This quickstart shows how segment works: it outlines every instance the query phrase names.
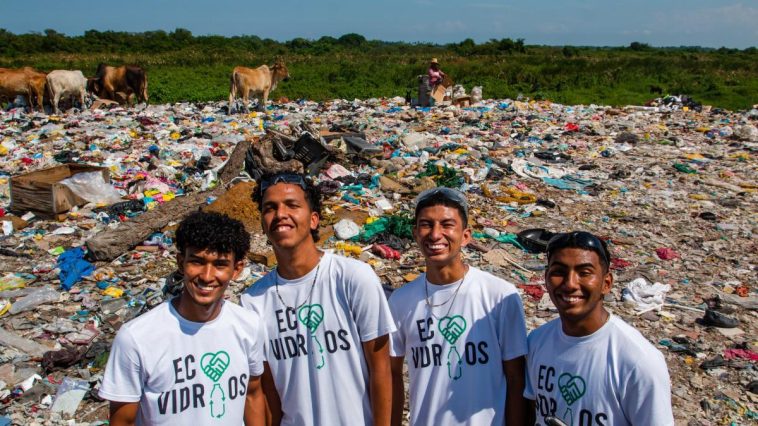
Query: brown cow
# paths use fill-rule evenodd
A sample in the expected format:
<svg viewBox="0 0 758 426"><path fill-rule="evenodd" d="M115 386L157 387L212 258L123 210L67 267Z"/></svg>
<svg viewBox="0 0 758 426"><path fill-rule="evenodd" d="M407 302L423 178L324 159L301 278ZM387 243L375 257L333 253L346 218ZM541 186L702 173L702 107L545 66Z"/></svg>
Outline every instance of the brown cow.
<svg viewBox="0 0 758 426"><path fill-rule="evenodd" d="M231 78L231 83L229 99L229 113L232 114L235 96L239 96L242 98L245 111L249 111L248 104L248 98L251 94L259 99L259 108L265 108L268 99L269 93L275 89L279 81L288 81L290 76L286 66L280 61L278 61L272 66L263 65L255 69L239 66L234 68Z"/></svg>
<svg viewBox="0 0 758 426"><path fill-rule="evenodd" d="M146 72L140 66L129 65L114 67L101 63L98 67L96 76L87 82L87 90L95 94L100 98L118 101L117 93L121 92L125 94L127 104L130 103L131 95L136 95L138 101L148 103L148 98L147 89L148 85Z"/></svg>
<svg viewBox="0 0 758 426"><path fill-rule="evenodd" d="M43 106L43 101L45 90L45 84L46 74L35 70L30 67L24 67L19 69L0 68L0 99L6 99L11 102L19 95L24 97L31 111L33 112L35 101L40 111L44 111Z"/></svg>

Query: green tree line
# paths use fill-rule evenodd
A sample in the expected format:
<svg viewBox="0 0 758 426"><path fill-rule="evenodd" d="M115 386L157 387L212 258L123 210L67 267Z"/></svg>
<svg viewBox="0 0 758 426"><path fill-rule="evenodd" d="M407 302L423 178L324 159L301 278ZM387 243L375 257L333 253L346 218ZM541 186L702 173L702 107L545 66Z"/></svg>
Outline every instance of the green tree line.
<svg viewBox="0 0 758 426"><path fill-rule="evenodd" d="M282 58L288 66L292 79L278 87L272 97L304 98L316 100L403 96L409 91L415 96L418 75L425 73L430 58L436 57L453 80L470 90L472 86L484 86L485 98L514 98L520 94L535 99L546 99L569 104L641 104L661 94L688 94L703 103L730 109L745 109L755 103L758 90L758 52L754 47L746 49L713 49L690 46L659 48L638 42L616 47L558 46L527 45L523 39L493 39L478 43L471 39L445 44L392 42L368 40L362 35L353 33L335 37L326 36L316 39L297 38L287 41L278 41L251 35L227 37L213 35L197 36L185 29L136 33L90 30L79 36L67 36L50 29L42 33L16 34L0 29L0 67L32 66L44 71L56 69L80 69L91 77L100 61L115 65L129 63L141 65L148 71L151 102L202 101L222 100L228 97L230 71L235 65L256 66Z"/></svg>

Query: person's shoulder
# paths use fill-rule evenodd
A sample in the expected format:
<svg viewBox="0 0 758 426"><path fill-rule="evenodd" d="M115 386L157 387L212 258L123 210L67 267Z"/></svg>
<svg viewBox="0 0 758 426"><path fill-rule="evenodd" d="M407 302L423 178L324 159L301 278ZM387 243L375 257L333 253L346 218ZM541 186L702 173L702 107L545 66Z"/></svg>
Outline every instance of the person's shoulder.
<svg viewBox="0 0 758 426"><path fill-rule="evenodd" d="M121 329L125 329L133 332L137 332L145 328L154 328L156 324L165 324L166 317L171 317L170 308L171 299L167 300L141 315L129 321L122 326Z"/></svg>
<svg viewBox="0 0 758 426"><path fill-rule="evenodd" d="M346 271L355 271L356 273L360 273L367 270L373 272L373 268L365 262L349 257L344 256L337 254L328 252L324 255L328 261L332 262L333 267L337 267Z"/></svg>
<svg viewBox="0 0 758 426"><path fill-rule="evenodd" d="M625 349L619 352L619 357L636 365L644 365L656 360L660 361L665 363L665 359L660 351L649 341L634 327L626 322L615 314L611 320L614 338L619 340L618 347Z"/></svg>
<svg viewBox="0 0 758 426"><path fill-rule="evenodd" d="M246 297L244 296L253 297L258 296L266 292L266 290L274 285L275 281L276 271L272 270L251 285L242 293L241 297Z"/></svg>
<svg viewBox="0 0 758 426"><path fill-rule="evenodd" d="M530 332L527 338L528 345L530 349L540 345L547 340L552 342L555 338L554 334L557 327L561 327L561 323L560 318L556 318L538 327Z"/></svg>
<svg viewBox="0 0 758 426"><path fill-rule="evenodd" d="M326 259L329 263L328 267L330 268L331 272L335 272L349 283L352 282L361 283L365 280L378 279L378 278L373 268L368 264L359 260L331 253L325 253Z"/></svg>
<svg viewBox="0 0 758 426"><path fill-rule="evenodd" d="M411 302L418 298L418 295L421 294L421 290L424 284L424 275L422 274L412 281L394 290L390 296L389 300L390 304L401 304L405 302Z"/></svg>
<svg viewBox="0 0 758 426"><path fill-rule="evenodd" d="M122 325L118 332L121 342L132 341L138 342L156 335L171 329L172 320L173 316L171 315L170 308L171 298L158 305L141 315L129 321Z"/></svg>
<svg viewBox="0 0 758 426"><path fill-rule="evenodd" d="M224 307L226 310L226 314L230 316L229 320L240 321L244 321L244 323L249 323L257 321L260 321L260 315L254 311L246 309L241 306L231 302L226 301Z"/></svg>

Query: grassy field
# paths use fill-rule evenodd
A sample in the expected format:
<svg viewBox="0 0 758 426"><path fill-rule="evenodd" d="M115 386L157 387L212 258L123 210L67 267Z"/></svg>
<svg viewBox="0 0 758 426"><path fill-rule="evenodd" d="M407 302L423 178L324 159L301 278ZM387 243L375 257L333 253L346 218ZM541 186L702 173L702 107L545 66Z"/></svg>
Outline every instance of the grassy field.
<svg viewBox="0 0 758 426"><path fill-rule="evenodd" d="M280 85L271 97L305 98L318 101L340 98L344 99L403 96L409 88L416 97L416 76L425 72L428 58L438 57L445 72L469 90L474 86L484 86L484 98L513 98L520 95L570 104L597 104L616 105L641 104L659 95L651 93L651 86L661 88L664 94L688 94L701 103L733 110L747 109L758 101L758 54L755 50L643 49L639 51L617 48L591 48L527 46L524 52L510 52L506 54L462 54L452 49L439 46L400 45L345 49L317 54L273 48L270 54L236 49L203 49L196 46L172 51L152 53L35 53L23 55L0 55L0 67L32 66L44 71L56 69L80 69L88 76L93 75L99 61L114 64L132 63L141 65L148 70L150 102L157 103L184 101L207 101L228 99L230 70L236 65L256 66L283 57L293 79Z"/></svg>

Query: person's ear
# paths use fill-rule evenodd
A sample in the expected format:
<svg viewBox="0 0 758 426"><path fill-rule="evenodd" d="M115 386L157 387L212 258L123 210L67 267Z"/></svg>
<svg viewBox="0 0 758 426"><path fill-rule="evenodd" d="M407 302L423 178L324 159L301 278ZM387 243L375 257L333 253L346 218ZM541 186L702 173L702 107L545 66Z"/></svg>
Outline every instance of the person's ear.
<svg viewBox="0 0 758 426"><path fill-rule="evenodd" d="M320 217L319 213L315 212L311 212L310 225L310 229L313 230L317 230L320 222Z"/></svg>
<svg viewBox="0 0 758 426"><path fill-rule="evenodd" d="M466 226L463 231L463 237L461 246L464 247L468 245L472 240L472 231L470 227Z"/></svg>
<svg viewBox="0 0 758 426"><path fill-rule="evenodd" d="M184 274L184 263L183 265L184 259L184 254L182 253L176 253L177 270L183 274Z"/></svg>
<svg viewBox="0 0 758 426"><path fill-rule="evenodd" d="M610 293L613 283L613 274L609 269L606 273L604 278L603 281L603 290L602 294L606 295Z"/></svg>
<svg viewBox="0 0 758 426"><path fill-rule="evenodd" d="M232 278L232 280L236 280L237 278L244 268L245 264L245 258L238 260L235 261L234 266L234 270Z"/></svg>

